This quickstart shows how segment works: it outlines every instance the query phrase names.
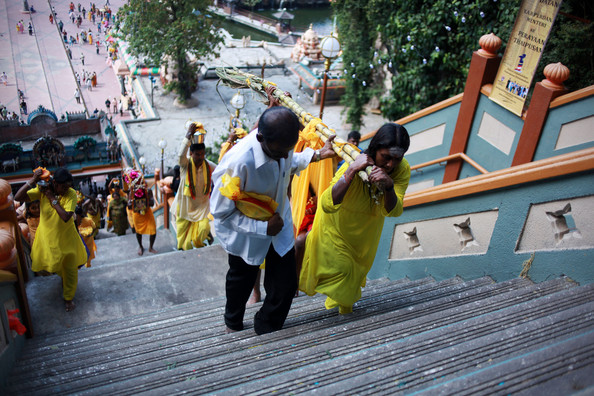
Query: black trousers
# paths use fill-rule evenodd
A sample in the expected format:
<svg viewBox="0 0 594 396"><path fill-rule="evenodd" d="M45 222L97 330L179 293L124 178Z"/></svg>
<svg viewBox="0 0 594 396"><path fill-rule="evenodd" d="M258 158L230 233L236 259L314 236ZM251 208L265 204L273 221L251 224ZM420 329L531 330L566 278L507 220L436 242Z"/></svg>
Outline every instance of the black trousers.
<svg viewBox="0 0 594 396"><path fill-rule="evenodd" d="M293 248L281 258L271 245L267 253L264 278L264 287L266 294L262 307L254 316L254 329L257 334L262 334L280 330L284 323L290 309L297 287L295 252ZM233 330L243 330L243 321L246 305L252 291L260 267L247 264L240 256L229 255L229 268L226 278L226 304L224 317L226 326Z"/></svg>

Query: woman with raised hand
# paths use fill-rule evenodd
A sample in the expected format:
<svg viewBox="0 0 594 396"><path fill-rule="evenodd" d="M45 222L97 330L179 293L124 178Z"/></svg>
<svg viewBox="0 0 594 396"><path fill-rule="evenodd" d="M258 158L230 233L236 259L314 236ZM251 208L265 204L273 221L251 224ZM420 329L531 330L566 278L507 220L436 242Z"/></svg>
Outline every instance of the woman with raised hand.
<svg viewBox="0 0 594 396"><path fill-rule="evenodd" d="M22 202L28 202L34 200L40 200L40 219L31 253L33 271L45 274L50 273L59 275L62 279L63 295L66 311L72 311L75 307L73 300L77 289L78 277L78 267L87 262L87 252L75 225L73 216L77 203L77 196L75 191L72 187L73 177L66 168L58 168L54 173L53 178L49 178L49 172L38 167L32 178L21 187L15 196L15 200Z"/></svg>

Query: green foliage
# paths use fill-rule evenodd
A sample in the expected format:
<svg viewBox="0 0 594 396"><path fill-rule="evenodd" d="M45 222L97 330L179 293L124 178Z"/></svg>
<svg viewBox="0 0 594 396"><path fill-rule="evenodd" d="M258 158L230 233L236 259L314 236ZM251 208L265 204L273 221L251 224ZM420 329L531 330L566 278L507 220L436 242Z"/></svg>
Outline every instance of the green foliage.
<svg viewBox="0 0 594 396"><path fill-rule="evenodd" d="M356 64L357 74L354 79L347 63L347 92L344 101L353 117L348 121L357 124L355 117L363 114L363 108L373 88L385 92L381 100L383 116L392 119L397 119L459 93L463 90L472 52L479 49L478 40L484 34L493 32L505 41L511 31L520 3L512 0L421 0L402 2L383 0L360 1L354 0L333 1L340 31L341 42L345 40L344 59L360 58ZM392 74L391 89L385 90L382 69ZM364 15L357 15L355 9L361 9ZM356 53L351 53L354 48L358 49Z"/></svg>
<svg viewBox="0 0 594 396"><path fill-rule="evenodd" d="M261 2L261 0L241 0L241 3L246 6L249 6L253 13L254 6Z"/></svg>
<svg viewBox="0 0 594 396"><path fill-rule="evenodd" d="M372 76L372 70L369 66L369 61L373 55L373 45L376 37L375 28L375 22L369 19L369 13L367 9L368 1L362 0L337 0L332 3L339 29L340 40L343 51L342 57L345 68L346 91L340 100L347 108L347 122L351 123L354 129L359 129L364 112L363 107L371 97L371 92L367 87L371 84Z"/></svg>
<svg viewBox="0 0 594 396"><path fill-rule="evenodd" d="M536 76L536 81L540 81L545 78L542 73L545 66L551 63L561 62L570 69L570 77L564 84L571 92L594 84L594 3L590 0L567 0L562 3L561 10L556 20L542 56Z"/></svg>
<svg viewBox="0 0 594 396"><path fill-rule="evenodd" d="M91 150L94 149L97 144L97 141L93 138L89 136L82 136L77 139L74 143L74 148L80 151L86 152Z"/></svg>
<svg viewBox="0 0 594 396"><path fill-rule="evenodd" d="M339 28L339 35L344 50L345 72L347 91L342 100L348 111L347 120L356 127L360 125L364 106L374 92L383 92L381 106L384 117L395 120L462 92L465 84L472 53L479 49L478 41L482 35L493 32L505 42L499 52L502 56L522 1L514 0L415 0L407 1L375 0L337 0L332 2ZM572 91L594 84L594 3L590 0L565 0L562 5L562 12L558 16L539 65L535 81L543 80L542 71L547 64L561 62L570 68L571 76L565 85ZM386 70L393 76L386 85Z"/></svg>
<svg viewBox="0 0 594 396"><path fill-rule="evenodd" d="M23 148L20 144L10 143L6 143L1 145L0 146L0 155L7 153L17 155L23 152Z"/></svg>
<svg viewBox="0 0 594 396"><path fill-rule="evenodd" d="M212 2L207 0L165 0L161 1L129 0L118 12L118 27L120 36L130 44L131 51L134 55L144 57L154 64L174 68L177 72L177 80L170 83L167 87L179 94L179 100L183 102L190 98L197 83L197 78L198 63L189 61L188 54L198 58L216 54L216 47L222 41L222 37L218 32L214 24L216 20L206 9Z"/></svg>

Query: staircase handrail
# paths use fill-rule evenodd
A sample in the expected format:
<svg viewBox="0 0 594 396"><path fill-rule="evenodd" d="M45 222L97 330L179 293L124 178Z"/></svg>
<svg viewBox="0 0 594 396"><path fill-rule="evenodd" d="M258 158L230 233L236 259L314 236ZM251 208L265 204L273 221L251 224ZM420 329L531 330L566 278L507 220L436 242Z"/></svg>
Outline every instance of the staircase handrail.
<svg viewBox="0 0 594 396"><path fill-rule="evenodd" d="M469 156L464 153L456 153L447 156L425 162L417 165L411 166L411 171L414 170L419 171L419 169L430 166L436 164L445 162L456 159L461 159L465 161L476 169L483 174L490 173L486 169L479 165L476 161L472 160Z"/></svg>
<svg viewBox="0 0 594 396"><path fill-rule="evenodd" d="M478 193L551 178L579 172L594 170L594 148L589 148L512 167L442 184L437 186L413 192L405 195L403 205L407 207Z"/></svg>

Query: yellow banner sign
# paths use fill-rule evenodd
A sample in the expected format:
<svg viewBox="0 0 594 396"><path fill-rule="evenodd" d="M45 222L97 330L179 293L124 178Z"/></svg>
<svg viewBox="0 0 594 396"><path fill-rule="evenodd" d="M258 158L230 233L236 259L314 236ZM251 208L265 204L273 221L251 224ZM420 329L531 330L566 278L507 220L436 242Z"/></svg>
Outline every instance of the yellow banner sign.
<svg viewBox="0 0 594 396"><path fill-rule="evenodd" d="M521 116L525 100L552 26L561 4L561 0L523 0L521 7L509 40L489 98L517 115Z"/></svg>

